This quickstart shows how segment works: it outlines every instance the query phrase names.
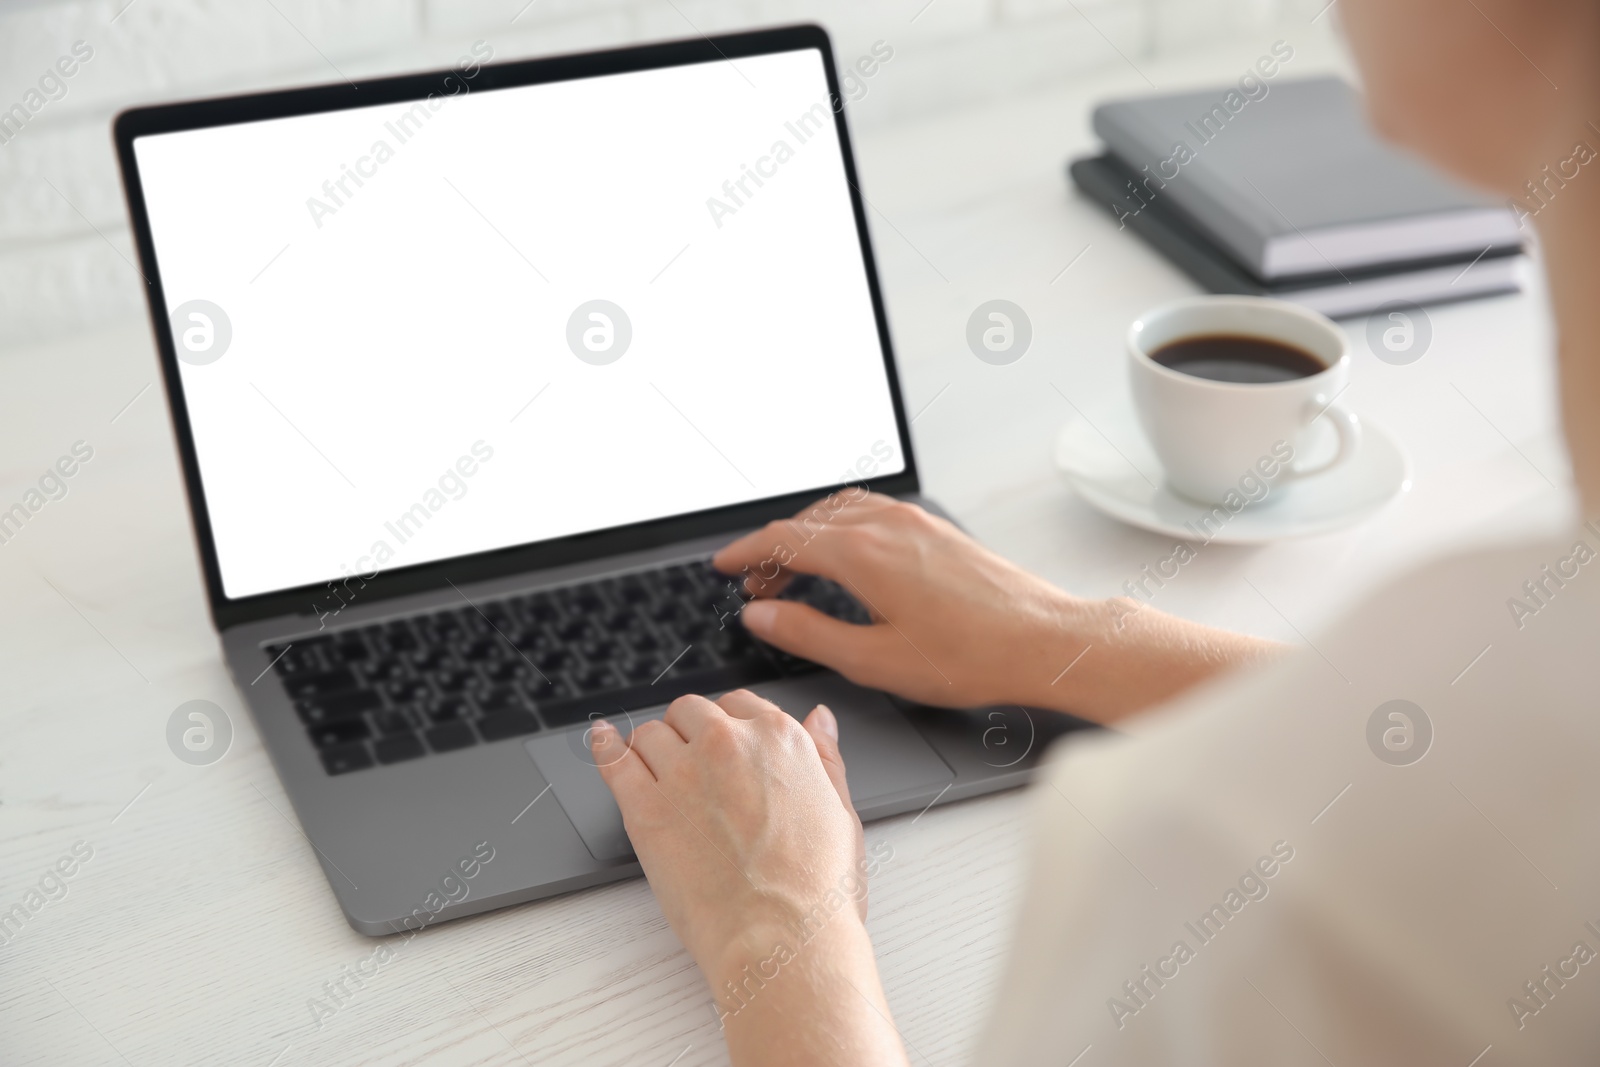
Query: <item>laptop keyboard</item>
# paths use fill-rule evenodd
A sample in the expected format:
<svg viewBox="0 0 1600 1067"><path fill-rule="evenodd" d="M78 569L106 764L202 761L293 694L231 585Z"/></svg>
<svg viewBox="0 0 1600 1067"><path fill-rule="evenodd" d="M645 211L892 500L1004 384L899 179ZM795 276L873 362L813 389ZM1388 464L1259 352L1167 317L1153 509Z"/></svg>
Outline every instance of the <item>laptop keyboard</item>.
<svg viewBox="0 0 1600 1067"><path fill-rule="evenodd" d="M758 642L742 627L729 578L696 560L334 632L268 647L276 673L287 690L329 774L338 775L583 722L594 717L666 703L685 693L713 693L817 670L817 665ZM799 575L782 594L850 623L869 623L868 612L836 583Z"/></svg>

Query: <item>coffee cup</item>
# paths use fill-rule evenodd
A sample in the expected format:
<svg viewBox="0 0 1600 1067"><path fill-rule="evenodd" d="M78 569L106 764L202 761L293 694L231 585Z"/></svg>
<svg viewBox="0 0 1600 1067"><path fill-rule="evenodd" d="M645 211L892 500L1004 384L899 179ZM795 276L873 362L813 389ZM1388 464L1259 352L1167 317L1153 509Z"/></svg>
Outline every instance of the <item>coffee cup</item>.
<svg viewBox="0 0 1600 1067"><path fill-rule="evenodd" d="M1251 487L1274 486L1320 475L1351 459L1360 447L1361 429L1357 416L1336 402L1348 381L1350 358L1345 334L1326 317L1297 305L1261 297L1211 296L1177 300L1146 312L1132 324L1126 337L1132 393L1139 421L1166 473L1169 486L1184 497L1209 505L1262 499ZM1334 455L1312 465L1299 460L1306 429L1321 418L1329 421L1338 438Z"/></svg>

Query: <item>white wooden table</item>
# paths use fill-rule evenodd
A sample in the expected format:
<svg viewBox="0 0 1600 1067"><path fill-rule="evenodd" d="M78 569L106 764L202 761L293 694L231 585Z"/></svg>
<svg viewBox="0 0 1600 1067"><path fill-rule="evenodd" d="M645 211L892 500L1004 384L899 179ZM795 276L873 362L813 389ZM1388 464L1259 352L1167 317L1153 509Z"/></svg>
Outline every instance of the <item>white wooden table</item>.
<svg viewBox="0 0 1600 1067"><path fill-rule="evenodd" d="M66 1064L468 1064L703 1065L727 1061L707 993L641 880L438 926L409 943L317 1030L308 1003L376 946L346 927L223 668L209 623L147 326L138 323L0 358L0 508L7 507L78 439L95 449L65 498L50 503L0 551L0 909L12 908L81 840L94 854L0 951L0 1062ZM1190 284L1065 186L1063 161L1090 148L1088 106L1101 95L1232 79L1263 50L1260 41L1160 65L862 135L858 151L926 486L988 544L1075 591L1104 596L1170 549L1170 540L1120 527L1078 502L1051 468L1052 440L1075 404L1115 441L1132 435L1119 351L1125 324L1145 306L1192 291ZM1355 368L1347 403L1402 437L1416 461L1415 490L1377 519L1346 533L1259 549L1210 547L1159 595L1163 609L1293 641L1388 574L1424 555L1485 537L1551 527L1570 512L1567 472L1555 430L1549 329L1541 294L1436 309L1429 354L1409 367L1379 363L1354 322ZM1005 952L1025 856L1019 794L1006 794L872 825L868 841L892 841L895 857L873 884L871 926L895 1015L916 1064L966 1063ZM1034 322L1033 350L1010 367L981 364L964 346L964 322L979 302L998 296L1021 304ZM165 745L164 724L177 704L202 697L230 711L236 735L229 755L207 768L179 763ZM1338 57L1300 40L1295 74L1339 66Z"/></svg>

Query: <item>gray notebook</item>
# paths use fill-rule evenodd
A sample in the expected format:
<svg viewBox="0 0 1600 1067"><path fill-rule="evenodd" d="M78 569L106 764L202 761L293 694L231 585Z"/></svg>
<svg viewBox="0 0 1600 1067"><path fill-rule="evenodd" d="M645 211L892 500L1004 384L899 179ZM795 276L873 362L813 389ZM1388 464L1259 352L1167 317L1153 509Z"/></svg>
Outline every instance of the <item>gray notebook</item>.
<svg viewBox="0 0 1600 1067"><path fill-rule="evenodd" d="M1267 93L1248 100L1235 87L1117 101L1100 105L1093 114L1094 130L1135 176L1135 193L1149 203L1163 198L1262 280L1442 259L1519 246L1523 239L1512 211L1453 182L1426 165L1380 142L1367 126L1358 94L1339 78L1260 82Z"/></svg>

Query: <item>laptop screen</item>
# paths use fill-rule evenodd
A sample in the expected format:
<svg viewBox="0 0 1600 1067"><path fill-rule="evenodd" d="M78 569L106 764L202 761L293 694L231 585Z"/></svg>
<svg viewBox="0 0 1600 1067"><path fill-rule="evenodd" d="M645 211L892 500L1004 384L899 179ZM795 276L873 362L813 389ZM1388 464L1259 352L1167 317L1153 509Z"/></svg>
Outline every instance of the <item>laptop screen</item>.
<svg viewBox="0 0 1600 1067"><path fill-rule="evenodd" d="M429 99L140 136L133 143L225 595L245 597L795 493L907 469L820 52L804 50L475 92L467 67Z"/></svg>

